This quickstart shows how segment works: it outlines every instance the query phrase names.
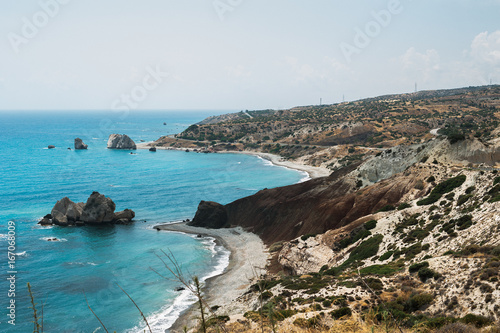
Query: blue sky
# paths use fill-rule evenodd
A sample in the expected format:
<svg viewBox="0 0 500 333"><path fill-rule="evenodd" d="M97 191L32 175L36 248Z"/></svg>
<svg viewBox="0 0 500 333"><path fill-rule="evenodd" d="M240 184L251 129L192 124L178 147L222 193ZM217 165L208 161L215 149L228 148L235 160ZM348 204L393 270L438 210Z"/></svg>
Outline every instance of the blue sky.
<svg viewBox="0 0 500 333"><path fill-rule="evenodd" d="M419 90L450 88L500 82L500 0L384 0L335 1L331 0L250 0L66 0L12 1L2 0L0 15L0 110L15 110L200 109L240 110L245 109L285 108L302 105L337 102L386 94L412 92L417 81Z"/></svg>

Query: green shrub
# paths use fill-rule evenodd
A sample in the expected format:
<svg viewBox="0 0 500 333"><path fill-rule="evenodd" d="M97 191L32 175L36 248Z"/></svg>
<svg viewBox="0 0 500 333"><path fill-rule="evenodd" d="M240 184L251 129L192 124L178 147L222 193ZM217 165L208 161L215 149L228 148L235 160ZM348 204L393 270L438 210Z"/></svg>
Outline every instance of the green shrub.
<svg viewBox="0 0 500 333"><path fill-rule="evenodd" d="M401 203L398 207L397 209L399 210L403 210L411 207L412 206L408 203Z"/></svg>
<svg viewBox="0 0 500 333"><path fill-rule="evenodd" d="M361 275L373 275L386 276L390 276L394 274L401 269L391 263L390 264L382 265L374 265L365 267L361 269L360 270Z"/></svg>
<svg viewBox="0 0 500 333"><path fill-rule="evenodd" d="M310 234L306 234L302 236L301 235L301 240L305 241L309 238L314 237L318 234L314 234L308 233Z"/></svg>
<svg viewBox="0 0 500 333"><path fill-rule="evenodd" d="M472 197L474 196L472 194L468 194L466 195L460 195L457 201L457 206L460 206L466 202Z"/></svg>
<svg viewBox="0 0 500 333"><path fill-rule="evenodd" d="M434 176L430 176L426 181L429 183L434 182L436 180Z"/></svg>
<svg viewBox="0 0 500 333"><path fill-rule="evenodd" d="M336 319L339 319L345 316L350 316L352 313L351 309L348 307L343 307L336 310L330 312L331 316Z"/></svg>
<svg viewBox="0 0 500 333"><path fill-rule="evenodd" d="M479 328L492 324L492 320L486 317L478 315L472 314L468 314L460 320L466 324L470 324L475 326Z"/></svg>
<svg viewBox="0 0 500 333"><path fill-rule="evenodd" d="M375 228L377 224L377 220L371 220L369 221L364 224L364 228L367 230L370 230Z"/></svg>
<svg viewBox="0 0 500 333"><path fill-rule="evenodd" d="M387 252L380 256L379 260L382 261L384 261L388 259L393 255L394 251L387 251Z"/></svg>
<svg viewBox="0 0 500 333"><path fill-rule="evenodd" d="M421 268L425 268L429 267L429 263L425 261L424 262L416 263L410 266L409 269L409 273L413 273L418 272Z"/></svg>
<svg viewBox="0 0 500 333"><path fill-rule="evenodd" d="M421 280L423 282L427 281L428 279L437 277L438 275L435 271L427 267L422 267L424 268L419 269L417 275L418 273L418 276Z"/></svg>
<svg viewBox="0 0 500 333"><path fill-rule="evenodd" d="M434 296L430 294L426 293L421 293L413 296L408 300L408 304L407 305L410 312L416 311L422 308L423 307L428 305L432 303L434 299Z"/></svg>
<svg viewBox="0 0 500 333"><path fill-rule="evenodd" d="M427 198L425 198L417 202L417 205L421 206L424 205L428 205L436 202L445 194L451 191L460 186L464 183L466 179L466 175L461 175L454 177L442 182L435 187Z"/></svg>
<svg viewBox="0 0 500 333"><path fill-rule="evenodd" d="M349 257L346 263L352 263L356 261L360 261L371 257L377 254L379 246L383 239L383 235L378 234L366 240L359 245L351 252Z"/></svg>
<svg viewBox="0 0 500 333"><path fill-rule="evenodd" d="M396 210L394 209L396 208L392 205L386 205L384 206L377 211L380 212L384 212Z"/></svg>

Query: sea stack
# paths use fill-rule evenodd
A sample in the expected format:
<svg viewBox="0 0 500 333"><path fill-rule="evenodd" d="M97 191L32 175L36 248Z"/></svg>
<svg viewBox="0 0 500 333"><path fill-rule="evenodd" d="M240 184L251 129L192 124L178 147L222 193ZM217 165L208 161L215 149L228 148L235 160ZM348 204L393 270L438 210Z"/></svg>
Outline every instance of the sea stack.
<svg viewBox="0 0 500 333"><path fill-rule="evenodd" d="M201 201L196 212L195 216L192 221L187 223L189 226L202 227L212 229L226 228L229 227L227 214L226 207L218 203L209 201Z"/></svg>
<svg viewBox="0 0 500 333"><path fill-rule="evenodd" d="M123 134L124 135L118 134L111 134L109 137L107 145L108 150L109 149L116 149L133 150L137 149L135 142L129 137L127 135Z"/></svg>
<svg viewBox="0 0 500 333"><path fill-rule="evenodd" d="M106 197L98 192L93 192L88 199L86 203L75 203L67 197L57 201L50 214L48 214L38 223L42 225L49 225L53 224L63 226L73 225L104 224L123 224L130 223L135 216L135 211L128 209L115 213L116 204L110 198Z"/></svg>
<svg viewBox="0 0 500 333"><path fill-rule="evenodd" d="M74 145L75 150L86 150L88 147L89 146L84 143L83 143L82 139L78 138L75 138Z"/></svg>

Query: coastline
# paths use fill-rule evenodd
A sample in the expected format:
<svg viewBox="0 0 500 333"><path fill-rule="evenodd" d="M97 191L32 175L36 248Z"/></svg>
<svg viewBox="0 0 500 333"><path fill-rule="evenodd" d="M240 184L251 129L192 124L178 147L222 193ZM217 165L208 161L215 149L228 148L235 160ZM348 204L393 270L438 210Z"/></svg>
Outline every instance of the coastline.
<svg viewBox="0 0 500 333"><path fill-rule="evenodd" d="M247 310L236 306L228 306L244 293L252 283L255 278L255 271L261 274L268 261L269 255L265 246L260 238L256 235L252 233L244 231L241 227L221 229L209 229L189 226L184 222L158 225L153 228L159 230L199 235L206 237L212 237L220 244L230 252L229 263L222 274L207 279L204 286L205 300L210 306L216 306L220 307L218 311L232 317L241 315ZM194 322L198 316L196 305L192 305L191 307L182 313L169 330L169 332L182 332L184 326L188 326Z"/></svg>
<svg viewBox="0 0 500 333"><path fill-rule="evenodd" d="M281 156L273 154L260 152L248 151L220 151L216 153L227 154L243 154L255 156L259 157L268 161L272 163L273 165L287 168L307 173L309 179L306 180L329 176L332 171L326 168L312 166L295 161L288 161L284 160ZM142 142L137 144L137 149L150 149L150 144L154 143L154 141L150 142ZM157 147L155 147L159 150L174 150L185 151L186 148Z"/></svg>

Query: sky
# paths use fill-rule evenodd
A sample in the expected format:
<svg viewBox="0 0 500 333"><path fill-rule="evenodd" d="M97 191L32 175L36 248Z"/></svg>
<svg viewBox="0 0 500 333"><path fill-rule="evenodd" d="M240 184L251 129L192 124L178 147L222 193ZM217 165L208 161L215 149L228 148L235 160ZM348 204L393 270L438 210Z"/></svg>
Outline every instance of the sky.
<svg viewBox="0 0 500 333"><path fill-rule="evenodd" d="M280 109L303 105L329 104L394 93L403 93L418 90L442 89L500 83L500 0L362 0L350 1L328 0L28 0L20 1L0 0L0 110L229 110Z"/></svg>

